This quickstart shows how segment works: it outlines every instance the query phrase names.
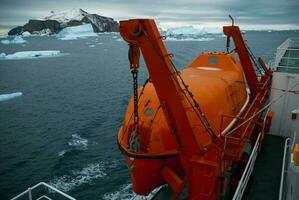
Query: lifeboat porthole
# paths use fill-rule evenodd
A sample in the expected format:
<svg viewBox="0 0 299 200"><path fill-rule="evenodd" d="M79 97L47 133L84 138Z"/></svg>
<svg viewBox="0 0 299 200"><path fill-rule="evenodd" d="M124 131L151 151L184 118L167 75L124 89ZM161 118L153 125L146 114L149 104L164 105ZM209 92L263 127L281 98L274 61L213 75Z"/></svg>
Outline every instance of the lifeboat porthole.
<svg viewBox="0 0 299 200"><path fill-rule="evenodd" d="M144 113L146 116L151 116L154 112L155 111L151 108L147 108Z"/></svg>

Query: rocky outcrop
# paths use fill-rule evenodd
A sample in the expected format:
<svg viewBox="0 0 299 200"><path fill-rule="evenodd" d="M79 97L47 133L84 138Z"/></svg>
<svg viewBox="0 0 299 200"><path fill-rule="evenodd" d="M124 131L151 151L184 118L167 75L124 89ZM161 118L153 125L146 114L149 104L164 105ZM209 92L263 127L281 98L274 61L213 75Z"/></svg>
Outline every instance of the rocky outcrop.
<svg viewBox="0 0 299 200"><path fill-rule="evenodd" d="M19 26L10 30L7 35L20 35L24 32L28 32L32 34L37 33L41 33L52 34L60 32L63 28L73 26L77 26L89 23L92 25L94 32L118 32L118 23L111 18L102 16L95 14L90 14L85 11L81 9L77 10L73 9L66 12L57 13L51 12L51 15L40 19L32 19L27 23L23 26Z"/></svg>

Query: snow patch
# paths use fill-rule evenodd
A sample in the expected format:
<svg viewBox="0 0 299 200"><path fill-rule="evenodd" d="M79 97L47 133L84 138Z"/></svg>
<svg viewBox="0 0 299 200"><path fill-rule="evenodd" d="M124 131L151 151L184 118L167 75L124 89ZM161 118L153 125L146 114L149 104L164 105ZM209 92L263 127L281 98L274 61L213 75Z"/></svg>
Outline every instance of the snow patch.
<svg viewBox="0 0 299 200"><path fill-rule="evenodd" d="M47 50L43 51L23 51L17 52L13 54L10 54L6 55L5 53L1 53L0 56L0 60L13 60L28 59L45 58L53 57L57 57L62 56L67 54L63 53L62 53L58 50Z"/></svg>
<svg viewBox="0 0 299 200"><path fill-rule="evenodd" d="M0 103L2 101L6 101L12 99L23 95L23 93L21 92L15 92L17 93L4 94L0 94Z"/></svg>
<svg viewBox="0 0 299 200"><path fill-rule="evenodd" d="M9 39L5 40L1 40L1 43L4 44L8 45L11 44L23 44L28 42L25 40L20 36L17 36L12 39L10 41Z"/></svg>
<svg viewBox="0 0 299 200"><path fill-rule="evenodd" d="M87 13L80 9L76 9L74 8L72 9L60 12L51 11L51 14L48 16L46 16L39 19L42 20L55 20L61 23L65 23L64 24L72 20L77 20L79 21L83 19L85 13L86 15Z"/></svg>
<svg viewBox="0 0 299 200"><path fill-rule="evenodd" d="M77 26L67 27L62 30L57 34L56 35L57 38L61 40L75 40L79 38L86 38L88 37L99 36L95 33L94 32L91 24L85 24L83 25Z"/></svg>

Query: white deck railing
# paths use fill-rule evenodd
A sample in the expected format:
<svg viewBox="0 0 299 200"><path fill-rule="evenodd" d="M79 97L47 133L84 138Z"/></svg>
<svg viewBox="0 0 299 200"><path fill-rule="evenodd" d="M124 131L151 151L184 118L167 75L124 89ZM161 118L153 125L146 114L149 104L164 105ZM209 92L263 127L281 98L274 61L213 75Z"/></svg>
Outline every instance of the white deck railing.
<svg viewBox="0 0 299 200"><path fill-rule="evenodd" d="M31 187L30 187L26 190L13 198L10 200L16 200L25 195L27 195L28 199L29 200L33 200L32 195L32 191L40 187L41 186L43 186L49 190L53 192L57 193L62 196L66 198L67 199L72 200L76 200L76 199L59 190L48 184L43 182L41 182ZM47 199L47 200L51 200L53 199L49 197L45 194L42 195L36 198L36 200Z"/></svg>
<svg viewBox="0 0 299 200"><path fill-rule="evenodd" d="M237 188L235 193L233 197L233 200L241 200L243 196L245 190L250 177L253 171L256 159L258 154L258 150L261 143L262 137L262 133L259 133L258 137L255 144L249 159L247 163L246 167L240 180Z"/></svg>
<svg viewBox="0 0 299 200"><path fill-rule="evenodd" d="M285 195L284 185L285 179L285 175L287 172L288 164L289 160L289 156L288 155L291 145L291 140L292 139L288 138L285 140L284 151L282 166L281 177L280 185L279 196L279 200L283 200Z"/></svg>
<svg viewBox="0 0 299 200"><path fill-rule="evenodd" d="M299 38L289 38L281 44L277 49L275 61L274 66L273 66L275 71L277 67L278 67L280 62L282 58L285 54L287 50L298 51L299 51Z"/></svg>

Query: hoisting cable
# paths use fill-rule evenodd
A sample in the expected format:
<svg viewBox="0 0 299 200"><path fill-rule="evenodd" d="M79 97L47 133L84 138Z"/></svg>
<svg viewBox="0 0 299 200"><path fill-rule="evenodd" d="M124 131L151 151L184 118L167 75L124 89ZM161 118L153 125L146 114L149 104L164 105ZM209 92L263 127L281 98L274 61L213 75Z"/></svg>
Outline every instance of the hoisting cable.
<svg viewBox="0 0 299 200"><path fill-rule="evenodd" d="M295 88L298 84L299 86L299 82L297 82L297 83L293 85L290 89L287 90L282 94L275 99L271 101L265 106L261 109L255 113L253 115L243 122L227 133L224 135L229 135L245 124L262 112L274 103L280 99Z"/></svg>
<svg viewBox="0 0 299 200"><path fill-rule="evenodd" d="M259 65L257 60L250 48L247 44L248 43L244 42L245 44L245 46L248 51L249 55L251 59L254 64L254 65L259 72L261 76L262 75L266 72L262 73L264 72L261 72L265 70Z"/></svg>

